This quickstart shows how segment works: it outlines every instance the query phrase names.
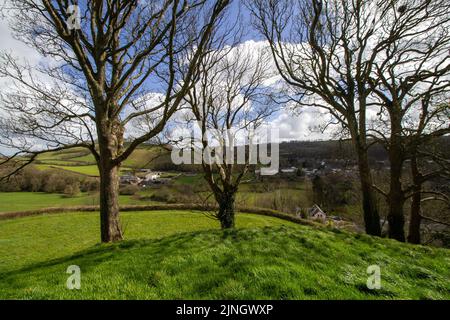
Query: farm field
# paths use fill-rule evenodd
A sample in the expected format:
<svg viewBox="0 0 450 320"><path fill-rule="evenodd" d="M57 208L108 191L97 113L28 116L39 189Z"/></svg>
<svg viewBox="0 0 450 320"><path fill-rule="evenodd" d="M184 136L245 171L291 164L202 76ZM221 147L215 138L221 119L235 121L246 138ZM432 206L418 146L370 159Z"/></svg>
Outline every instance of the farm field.
<svg viewBox="0 0 450 320"><path fill-rule="evenodd" d="M98 194L93 194L83 193L78 196L71 197L67 197L61 194L34 192L0 192L0 212L26 211L54 207L61 207L97 205L99 204L99 198ZM142 201L137 199L132 196L120 195L120 202L122 205L145 204L151 204L156 202L147 201Z"/></svg>
<svg viewBox="0 0 450 320"><path fill-rule="evenodd" d="M36 167L40 169L57 168L66 170L91 176L97 176L99 175L95 160L92 154L88 153L83 148L76 148L72 150L66 150L44 154L37 157L37 162ZM148 168L153 162L158 161L160 157L164 152L163 150L157 147L151 147L143 146L143 147L136 149L128 159L123 163L122 170Z"/></svg>
<svg viewBox="0 0 450 320"><path fill-rule="evenodd" d="M59 169L73 172L89 176L98 177L99 175L98 167L95 165L81 165L76 166L72 165L66 165L44 164L37 164L36 167L41 170L54 169Z"/></svg>

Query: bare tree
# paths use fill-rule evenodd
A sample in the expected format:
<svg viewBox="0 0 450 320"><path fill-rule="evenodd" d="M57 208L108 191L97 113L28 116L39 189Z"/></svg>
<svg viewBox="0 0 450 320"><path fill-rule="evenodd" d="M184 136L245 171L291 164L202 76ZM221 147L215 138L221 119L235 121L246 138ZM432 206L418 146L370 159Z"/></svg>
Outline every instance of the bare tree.
<svg viewBox="0 0 450 320"><path fill-rule="evenodd" d="M223 37L216 37L213 42L212 49L201 62L195 77L195 85L191 87L185 98L186 104L190 109L194 123L198 126L202 140L193 142L199 144L196 149L204 152L201 161L204 172L204 176L218 205L218 211L212 215L219 220L223 229L235 227L235 209L236 193L243 178L248 171L252 155L245 143L252 140L252 135L276 109L271 102L269 88L263 84L270 76L270 54L265 47L256 48L245 44L227 45ZM241 140L239 145L239 136Z"/></svg>
<svg viewBox="0 0 450 320"><path fill-rule="evenodd" d="M372 180L367 153L368 145L366 131L366 117L369 92L366 81L371 72L371 65L364 54L375 31L375 26L367 8L362 5L362 1L322 1L318 0L296 1L277 0L273 1L257 0L248 4L255 18L255 25L268 41L279 73L288 86L289 101L293 101L300 106L314 106L327 110L344 128L351 138L356 151L359 169L366 233L381 236L379 216L372 187Z"/></svg>
<svg viewBox="0 0 450 320"><path fill-rule="evenodd" d="M450 198L448 194L435 190L427 190L424 186L426 182L434 180L437 178L443 178L448 180L450 177L450 160L441 154L443 153L435 149L436 143L432 143L435 138L425 137L421 137L422 144L411 148L410 168L412 179L412 185L406 188L406 198L411 198L411 204L410 209L408 234L407 239L409 243L417 244L421 244L421 225L423 220L429 220L433 222L443 224L449 226L449 224L432 218L423 214L423 203L432 201L444 203L444 211L450 212ZM442 218L444 212L439 212ZM430 162L435 165L430 166Z"/></svg>
<svg viewBox="0 0 450 320"><path fill-rule="evenodd" d="M397 155L403 159L409 161L411 181L407 183L406 179L401 178L401 197L402 205L406 200L411 199L411 204L409 218L409 225L408 242L416 244L420 243L420 233L422 217L422 203L430 201L447 201L445 194L439 194L435 191L426 190L424 186L426 182L449 176L449 158L440 148L442 146L440 138L449 133L450 129L448 122L450 115L450 109L445 101L446 89L437 94L430 90L422 94L422 99L405 111L401 125L400 139L401 147ZM374 124L377 128L373 137L385 145L386 149L391 153L391 139L390 134L384 134L381 128L389 129L389 124L379 125L379 122ZM376 188L389 200L389 193L376 186ZM399 176L390 174L390 180ZM405 171L401 170L400 178ZM429 197L423 198L423 194Z"/></svg>
<svg viewBox="0 0 450 320"><path fill-rule="evenodd" d="M408 1L401 10L391 2L387 2L385 10L390 19L379 27L378 32L387 36L374 52L381 57L374 60L372 65L373 71L368 80L368 84L373 92L371 104L377 111L380 118L384 118L384 126L371 129L371 135L380 137L388 151L390 164L390 180L389 189L387 193L388 207L389 237L405 242L404 220L404 204L406 199L403 190L402 175L405 160L416 157L418 147L431 138L449 133L448 114L448 100L450 96L450 58L449 54L450 44L450 9L444 2L436 0Z"/></svg>
<svg viewBox="0 0 450 320"><path fill-rule="evenodd" d="M144 2L136 0L98 1L89 0L79 5L77 1L55 0L12 0L2 9L11 19L11 27L16 38L38 51L45 59L37 66L21 63L9 53L1 54L0 75L9 79L11 85L4 89L1 98L2 115L1 128L1 143L15 151L6 161L25 155L29 158L8 175L13 174L45 152L80 147L88 149L96 159L100 174L101 186L100 198L101 240L105 242L122 240L122 233L119 222L118 179L120 166L139 145L158 135L168 120L178 108L200 61L215 25L230 1L226 0L165 0ZM174 69L174 62L178 56L188 51L192 57L183 76ZM145 118L153 125L144 132L127 134L132 128L132 122L140 118ZM195 35L190 27L194 23L202 26ZM130 140L126 145L125 138Z"/></svg>
<svg viewBox="0 0 450 320"><path fill-rule="evenodd" d="M405 215L403 207L407 200L411 198L411 205L410 209L408 242L420 244L420 228L422 217L422 202L436 200L440 201L445 200L445 195L437 197L437 192L425 190L424 186L426 182L448 175L449 161L446 156L439 148L440 137L450 133L448 122L450 109L442 99L445 95L436 95L431 99L432 91L427 91L417 103L404 110L397 139L395 140L398 144L395 155L391 155L393 149L391 145L392 139L390 129L390 117L381 111L379 115L379 119L372 124L373 128L368 131L371 138L385 146L391 158L394 156L402 159L402 165L398 173L393 174L391 166L388 185L392 191L387 191L378 186L374 186L387 201L390 208L393 204L390 196L392 192L393 179L400 179L400 189L396 192L400 195L396 198L396 206L401 207L400 212ZM405 162L409 160L410 178L409 184L405 176ZM424 194L433 194L434 196L423 199Z"/></svg>
<svg viewBox="0 0 450 320"><path fill-rule="evenodd" d="M278 70L288 85L290 97L301 106L313 105L328 111L350 135L357 153L360 177L366 233L380 235L379 214L375 204L371 173L367 153L370 144L367 131L369 115L383 104L391 119L391 139L394 147L390 153L392 181L389 204L390 237L404 241L402 202L396 193L399 182L402 162L396 155L397 128L402 119L397 116L404 112L390 113L392 103L400 110L417 97L407 102L405 98L421 85L430 81L435 76L445 76L448 70L448 61L442 56L443 50L447 50L449 9L444 0L410 1L406 4L393 0L367 1L357 0L332 1L317 0L295 1L276 0L272 1L258 0L249 4L255 18L256 26L269 42ZM438 81L431 90L437 89L443 85Z"/></svg>

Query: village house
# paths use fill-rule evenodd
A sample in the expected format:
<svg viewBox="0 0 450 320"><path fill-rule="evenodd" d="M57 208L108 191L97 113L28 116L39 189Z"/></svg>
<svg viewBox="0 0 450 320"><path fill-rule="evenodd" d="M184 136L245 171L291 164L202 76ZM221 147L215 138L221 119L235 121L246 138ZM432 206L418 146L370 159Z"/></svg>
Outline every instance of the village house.
<svg viewBox="0 0 450 320"><path fill-rule="evenodd" d="M289 176L293 176L297 174L298 169L295 167L291 167L289 168L282 168L280 171L281 175Z"/></svg>
<svg viewBox="0 0 450 320"><path fill-rule="evenodd" d="M161 173L157 172L151 172L147 174L146 173L144 180L147 182L154 182L159 181L161 177Z"/></svg>
<svg viewBox="0 0 450 320"><path fill-rule="evenodd" d="M323 210L317 205L316 204L311 207L308 213L309 217L314 220L326 220L327 216Z"/></svg>
<svg viewBox="0 0 450 320"><path fill-rule="evenodd" d="M127 174L120 177L120 184L125 185L137 185L140 183L141 179L135 175Z"/></svg>
<svg viewBox="0 0 450 320"><path fill-rule="evenodd" d="M328 218L325 212L316 204L315 203L312 207L308 208L299 208L297 211L297 216L304 218L315 220L319 220L324 221Z"/></svg>
<svg viewBox="0 0 450 320"><path fill-rule="evenodd" d="M153 184L157 184L165 182L165 179L161 178L161 174L160 172L156 172L146 171L148 172L141 181L139 185L143 187L145 187L149 186Z"/></svg>
<svg viewBox="0 0 450 320"><path fill-rule="evenodd" d="M267 177L290 176L295 176L297 173L298 169L295 167L291 167L289 168L282 168L278 170L273 169L275 170L265 169L267 170L265 176L263 177ZM255 175L258 179L261 178L261 171L260 169L256 169L255 171Z"/></svg>

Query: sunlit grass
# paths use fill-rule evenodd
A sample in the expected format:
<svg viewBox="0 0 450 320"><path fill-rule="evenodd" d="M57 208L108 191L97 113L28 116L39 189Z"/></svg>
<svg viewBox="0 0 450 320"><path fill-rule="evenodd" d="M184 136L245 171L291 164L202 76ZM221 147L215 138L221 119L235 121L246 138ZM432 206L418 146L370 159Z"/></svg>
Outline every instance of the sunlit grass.
<svg viewBox="0 0 450 320"><path fill-rule="evenodd" d="M276 299L450 299L450 255L448 250L403 244L390 240L300 226L278 219L253 215L239 214L237 222L238 230L225 232L218 230L218 223L196 212L167 211L163 212L132 212L122 214L126 241L111 245L98 245L99 230L98 213L79 213L32 217L0 222L0 271L0 298L39 299ZM67 290L65 284L68 276L65 272L69 265L79 265L82 273L81 290ZM381 267L382 290L367 290L367 267L375 263Z"/></svg>
<svg viewBox="0 0 450 320"><path fill-rule="evenodd" d="M99 197L98 193L91 194L85 193L81 193L80 195L72 197L67 197L61 194L46 193L36 192L37 193L29 192L8 192L6 193L0 192L0 212L28 211L31 210L53 207L64 207L90 205L99 205ZM144 201L140 200L136 197L131 196L121 195L119 201L121 205L140 205L151 204L155 202L146 200Z"/></svg>

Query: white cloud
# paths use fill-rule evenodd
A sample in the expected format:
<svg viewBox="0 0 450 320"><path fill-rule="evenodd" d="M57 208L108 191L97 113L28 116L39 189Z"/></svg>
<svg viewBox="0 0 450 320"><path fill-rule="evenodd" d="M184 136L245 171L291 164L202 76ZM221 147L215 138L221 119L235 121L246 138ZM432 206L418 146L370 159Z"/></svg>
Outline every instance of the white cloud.
<svg viewBox="0 0 450 320"><path fill-rule="evenodd" d="M286 110L279 113L279 115L269 124L274 128L278 128L280 131L280 140L284 141L295 140L320 140L329 139L331 135L327 132L323 133L318 129L319 125L323 124L325 120L322 114L312 110L310 110L303 112L299 115L294 115L291 111Z"/></svg>
<svg viewBox="0 0 450 320"><path fill-rule="evenodd" d="M0 20L0 35L1 39L0 44L0 51L4 51L9 52L20 58L26 59L31 64L37 64L42 57L37 53L35 49L29 47L20 41L17 40L12 36L11 31L6 20Z"/></svg>

